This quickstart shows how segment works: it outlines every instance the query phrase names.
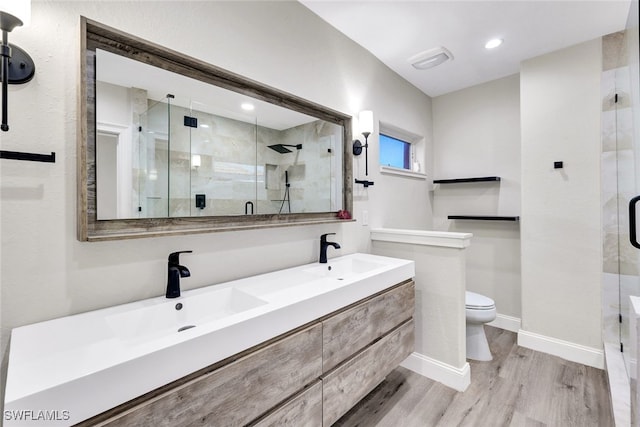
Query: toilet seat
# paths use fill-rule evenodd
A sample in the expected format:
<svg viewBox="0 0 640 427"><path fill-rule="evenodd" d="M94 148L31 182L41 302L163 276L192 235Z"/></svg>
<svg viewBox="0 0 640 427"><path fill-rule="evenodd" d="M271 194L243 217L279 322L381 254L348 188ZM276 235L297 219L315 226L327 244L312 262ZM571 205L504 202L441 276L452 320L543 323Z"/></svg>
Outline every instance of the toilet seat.
<svg viewBox="0 0 640 427"><path fill-rule="evenodd" d="M490 298L480 294L475 293L470 291L466 291L465 296L465 305L466 309L477 310L495 310L495 302Z"/></svg>

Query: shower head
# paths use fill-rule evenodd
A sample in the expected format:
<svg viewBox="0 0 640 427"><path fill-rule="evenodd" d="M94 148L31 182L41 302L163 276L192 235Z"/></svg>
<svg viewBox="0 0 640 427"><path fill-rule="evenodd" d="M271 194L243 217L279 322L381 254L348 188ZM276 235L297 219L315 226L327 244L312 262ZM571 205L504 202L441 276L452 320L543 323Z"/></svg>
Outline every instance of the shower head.
<svg viewBox="0 0 640 427"><path fill-rule="evenodd" d="M269 145L268 147L282 154L293 152L287 148L285 147L293 147L297 149L298 150L302 149L302 144L293 145L287 144L276 144L274 145Z"/></svg>
<svg viewBox="0 0 640 427"><path fill-rule="evenodd" d="M273 145L267 146L270 148L282 154L293 152L281 144L275 144L277 145Z"/></svg>

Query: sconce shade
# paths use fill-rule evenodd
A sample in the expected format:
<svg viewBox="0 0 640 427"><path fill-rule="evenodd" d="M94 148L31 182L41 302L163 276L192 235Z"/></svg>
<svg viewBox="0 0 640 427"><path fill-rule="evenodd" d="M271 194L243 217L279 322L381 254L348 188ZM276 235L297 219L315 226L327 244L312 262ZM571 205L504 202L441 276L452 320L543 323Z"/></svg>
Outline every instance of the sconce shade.
<svg viewBox="0 0 640 427"><path fill-rule="evenodd" d="M361 133L366 136L370 135L373 131L373 114L371 110L367 110L359 112L359 125Z"/></svg>
<svg viewBox="0 0 640 427"><path fill-rule="evenodd" d="M372 111L368 110L364 110L359 113L358 122L360 132L365 138L365 144L363 145L360 141L356 139L353 143L352 150L353 154L357 156L361 154L364 147L365 153L365 175L368 175L368 137L373 131L373 115ZM359 183L357 179L355 183Z"/></svg>
<svg viewBox="0 0 640 427"><path fill-rule="evenodd" d="M14 19L11 28L5 28L5 24L8 27L10 20L6 17L1 17L0 20L1 20L0 24L5 31L11 31L16 26L29 26L31 19L31 0L0 0L0 15L7 14L11 15L22 22L16 23Z"/></svg>

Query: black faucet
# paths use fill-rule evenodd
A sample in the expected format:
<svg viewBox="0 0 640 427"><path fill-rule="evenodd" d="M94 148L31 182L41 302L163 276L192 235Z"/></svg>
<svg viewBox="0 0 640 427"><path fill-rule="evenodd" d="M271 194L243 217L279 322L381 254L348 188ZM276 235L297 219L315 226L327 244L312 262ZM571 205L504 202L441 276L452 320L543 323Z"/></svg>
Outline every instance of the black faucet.
<svg viewBox="0 0 640 427"><path fill-rule="evenodd" d="M182 251L171 253L168 258L168 273L166 293L166 298L176 298L180 296L180 277L190 277L190 271L186 267L179 264L179 255L182 253L193 253L190 249L189 251Z"/></svg>
<svg viewBox="0 0 640 427"><path fill-rule="evenodd" d="M334 235L337 233L329 233L321 235L320 244L320 252L319 263L327 263L327 250L328 246L332 246L336 249L337 249L341 248L339 244L335 242L328 242L327 240L327 236L330 235Z"/></svg>

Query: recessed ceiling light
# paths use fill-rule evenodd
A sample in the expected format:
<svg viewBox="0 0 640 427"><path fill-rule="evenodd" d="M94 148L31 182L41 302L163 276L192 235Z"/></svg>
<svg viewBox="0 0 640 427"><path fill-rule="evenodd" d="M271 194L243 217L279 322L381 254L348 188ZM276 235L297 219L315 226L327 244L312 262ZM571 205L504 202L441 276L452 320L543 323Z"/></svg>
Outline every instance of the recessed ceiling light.
<svg viewBox="0 0 640 427"><path fill-rule="evenodd" d="M490 40L485 44L485 48L488 49L493 49L499 46L503 43L503 40L501 39L495 38Z"/></svg>
<svg viewBox="0 0 640 427"><path fill-rule="evenodd" d="M241 108L246 111L251 111L255 108L253 104L247 103L243 103L242 105L241 103Z"/></svg>
<svg viewBox="0 0 640 427"><path fill-rule="evenodd" d="M200 124L200 127L203 128L208 128L211 127L207 124Z"/></svg>

